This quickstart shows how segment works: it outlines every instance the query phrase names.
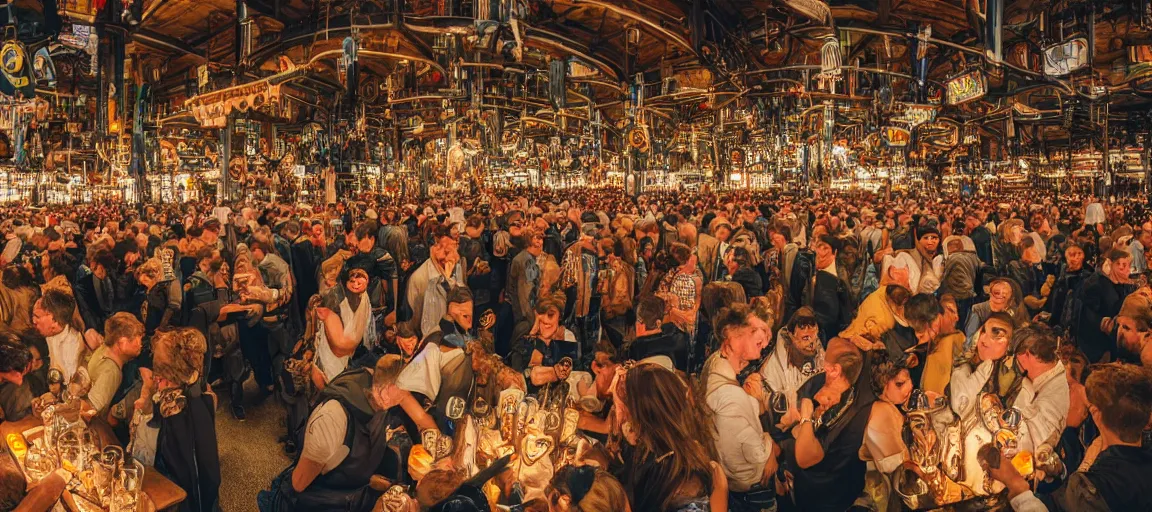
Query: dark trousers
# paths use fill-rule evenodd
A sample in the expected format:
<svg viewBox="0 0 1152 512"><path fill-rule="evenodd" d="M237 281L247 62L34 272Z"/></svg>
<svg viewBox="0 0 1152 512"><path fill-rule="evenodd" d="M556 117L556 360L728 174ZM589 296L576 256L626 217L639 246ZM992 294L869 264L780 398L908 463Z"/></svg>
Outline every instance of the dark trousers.
<svg viewBox="0 0 1152 512"><path fill-rule="evenodd" d="M272 334L265 325L258 323L254 326L240 325L240 344L242 355L252 368L257 383L263 390L272 387L275 381L273 370L272 355L270 350ZM283 359L281 359L281 369L283 364Z"/></svg>

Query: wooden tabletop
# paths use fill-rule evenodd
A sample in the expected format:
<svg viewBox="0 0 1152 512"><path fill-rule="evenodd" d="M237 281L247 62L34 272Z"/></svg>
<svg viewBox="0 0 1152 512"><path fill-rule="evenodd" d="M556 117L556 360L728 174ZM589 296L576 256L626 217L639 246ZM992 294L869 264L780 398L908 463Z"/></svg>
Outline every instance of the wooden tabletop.
<svg viewBox="0 0 1152 512"><path fill-rule="evenodd" d="M162 475L151 466L146 466L144 474L142 489L148 496L154 504L157 510L165 510L184 501L187 496L184 490ZM6 440L8 433L21 434L25 431L42 425L42 420L34 415L30 415L24 419L16 422L5 421L0 423L0 441ZM119 444L109 425L100 421L93 421L90 426L99 434L104 445ZM8 444L4 442L5 450Z"/></svg>

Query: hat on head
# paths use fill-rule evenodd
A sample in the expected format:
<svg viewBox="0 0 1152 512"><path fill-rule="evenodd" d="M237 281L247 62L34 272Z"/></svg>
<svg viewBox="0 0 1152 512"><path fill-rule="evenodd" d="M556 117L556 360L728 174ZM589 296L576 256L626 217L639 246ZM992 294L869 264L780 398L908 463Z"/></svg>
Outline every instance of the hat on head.
<svg viewBox="0 0 1152 512"><path fill-rule="evenodd" d="M368 209L367 209L364 215L366 219L370 220L374 220L378 219L378 214L375 209L370 208Z"/></svg>
<svg viewBox="0 0 1152 512"><path fill-rule="evenodd" d="M915 230L916 236L916 240L919 240L926 236L930 235L934 235L940 238L940 232L938 228L933 225L929 224L930 225L917 226Z"/></svg>

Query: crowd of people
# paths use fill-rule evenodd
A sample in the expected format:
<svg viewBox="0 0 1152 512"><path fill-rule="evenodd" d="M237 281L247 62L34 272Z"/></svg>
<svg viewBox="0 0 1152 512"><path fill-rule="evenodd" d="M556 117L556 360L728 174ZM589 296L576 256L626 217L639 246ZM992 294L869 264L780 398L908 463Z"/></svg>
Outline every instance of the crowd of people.
<svg viewBox="0 0 1152 512"><path fill-rule="evenodd" d="M282 448L294 461L254 499L261 510L489 511L503 505L525 511L815 511L931 509L1152 510L1152 438L1152 290L1148 284L1152 218L1140 202L1045 196L881 196L865 193L654 192L632 198L617 188L503 190L403 204L377 197L329 204L168 204L133 208L119 204L34 208L18 205L0 211L5 242L0 257L0 419L14 422L59 401L82 400L96 421L108 422L132 454L188 491L180 510L216 511L221 480L215 414L246 420L244 383L253 378L259 393L283 405ZM39 493L5 483L0 508L49 503ZM218 394L230 394L228 411L218 411Z"/></svg>

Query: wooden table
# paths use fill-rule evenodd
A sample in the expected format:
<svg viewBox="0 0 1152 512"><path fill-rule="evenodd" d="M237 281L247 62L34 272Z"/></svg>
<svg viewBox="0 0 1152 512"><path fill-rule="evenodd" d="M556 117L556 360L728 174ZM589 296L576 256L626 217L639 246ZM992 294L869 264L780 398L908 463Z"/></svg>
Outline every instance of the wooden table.
<svg viewBox="0 0 1152 512"><path fill-rule="evenodd" d="M158 472L154 467L146 466L141 490L150 498L157 510L165 510L173 507L184 501L187 496L184 490ZM24 419L16 422L5 421L0 423L0 442L4 442L5 449L7 449L6 439L8 434L14 433L22 435L25 431L42 425L42 420L34 415L30 415ZM98 433L104 445L119 444L111 429L105 422L93 422L90 426Z"/></svg>

